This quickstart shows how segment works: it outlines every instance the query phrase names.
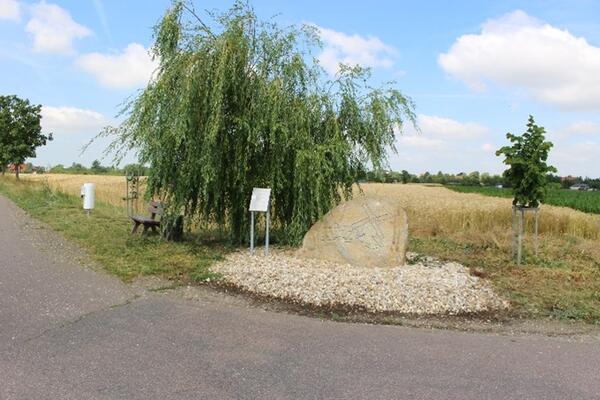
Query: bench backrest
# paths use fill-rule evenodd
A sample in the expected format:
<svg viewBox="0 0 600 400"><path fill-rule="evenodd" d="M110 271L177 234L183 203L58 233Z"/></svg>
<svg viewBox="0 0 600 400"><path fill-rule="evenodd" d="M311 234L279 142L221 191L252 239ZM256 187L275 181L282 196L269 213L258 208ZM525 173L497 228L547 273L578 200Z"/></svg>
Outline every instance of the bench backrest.
<svg viewBox="0 0 600 400"><path fill-rule="evenodd" d="M164 211L164 206L161 202L157 201L150 201L148 210L152 217L153 218L157 215L162 216L162 215Z"/></svg>

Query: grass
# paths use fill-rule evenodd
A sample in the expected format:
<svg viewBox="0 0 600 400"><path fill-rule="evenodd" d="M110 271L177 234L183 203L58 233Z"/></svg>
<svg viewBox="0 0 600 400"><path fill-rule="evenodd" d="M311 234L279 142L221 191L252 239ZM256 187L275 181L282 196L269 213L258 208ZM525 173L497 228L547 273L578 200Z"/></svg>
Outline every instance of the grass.
<svg viewBox="0 0 600 400"><path fill-rule="evenodd" d="M207 244L196 237L181 243L167 242L154 235L143 237L130 235L131 224L121 208L99 202L89 218L82 212L80 198L50 188L46 185L32 183L27 181L17 182L10 177L0 178L0 192L8 197L34 217L46 223L69 239L83 246L94 259L108 271L125 281L130 281L138 276L155 275L179 283L189 283L219 278L209 271L209 265L220 259L229 250L225 246L218 244Z"/></svg>
<svg viewBox="0 0 600 400"><path fill-rule="evenodd" d="M459 193L443 187L394 184L363 184L362 189L366 194L382 196L395 200L406 209L409 217L410 251L462 263L491 281L497 290L512 302L516 317L548 317L600 324L600 216L562 207L544 205L540 214L540 251L537 257L529 252L533 248L529 236L525 243L524 265L518 266L511 260L511 199L472 193ZM116 176L70 176L69 184L60 176L47 175L41 178L35 177L39 184L25 181L19 185L10 177L0 180L0 191L10 197L35 217L48 223L67 237L83 245L108 270L128 281L139 275L158 275L176 282L192 283L216 278L208 267L229 250L218 242L212 245L198 239L183 243L167 243L154 236L146 239L129 236L130 226L123 209L124 178ZM80 211L79 186L85 181L96 182L99 191L97 209L87 220ZM529 220L527 227L531 233L532 228ZM70 194L60 192L66 189Z"/></svg>
<svg viewBox="0 0 600 400"><path fill-rule="evenodd" d="M566 189L553 188L548 191L545 203L551 205L571 208L588 213L600 214L600 192L591 191L577 191ZM512 198L513 196L511 189L507 188L483 187L479 186L448 186L449 189L463 193L476 193L488 196L508 198Z"/></svg>

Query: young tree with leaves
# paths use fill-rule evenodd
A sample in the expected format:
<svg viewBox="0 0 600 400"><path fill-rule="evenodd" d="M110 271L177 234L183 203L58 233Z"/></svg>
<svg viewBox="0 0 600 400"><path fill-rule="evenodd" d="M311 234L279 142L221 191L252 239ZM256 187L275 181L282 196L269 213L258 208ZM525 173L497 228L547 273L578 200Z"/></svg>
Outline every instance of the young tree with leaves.
<svg viewBox="0 0 600 400"><path fill-rule="evenodd" d="M506 137L513 145L500 148L496 153L497 156L504 156L504 163L510 167L504 172L504 176L513 189L514 196L513 205L528 208L536 208L545 199L547 184L547 177L549 173L557 172L556 168L547 164L549 152L554 145L550 142L545 140L545 129L541 126L536 125L534 118L530 114L527 126L527 131L520 136L507 133Z"/></svg>
<svg viewBox="0 0 600 400"><path fill-rule="evenodd" d="M160 63L153 80L123 111L128 116L121 126L106 131L118 135L111 149L137 149L142 164L149 165L148 190L151 195L162 194L172 209L216 223L227 230L234 242L242 242L247 238L248 217L247 206L253 187L272 187L272 216L281 233L280 240L297 244L311 225L343 198L351 197L352 187L368 168L379 169L386 164L387 150L394 147L395 131L407 120L414 124L415 118L411 101L390 85L375 89L368 84L369 71L356 66L340 66L340 71L334 79L329 78L312 55L312 51L320 45L315 27L282 28L273 22L260 22L247 2L239 1L227 12L209 14L213 21L205 24L189 2L175 1L155 29L155 42L151 52Z"/></svg>
<svg viewBox="0 0 600 400"><path fill-rule="evenodd" d="M19 179L20 165L24 163L27 158L36 156L36 149L41 146L45 145L47 141L52 140L52 134L43 134L40 122L41 120L41 105L31 105L28 99L21 99L14 95L10 96L0 96L0 167L3 171L10 162L16 166L15 171L17 179Z"/></svg>

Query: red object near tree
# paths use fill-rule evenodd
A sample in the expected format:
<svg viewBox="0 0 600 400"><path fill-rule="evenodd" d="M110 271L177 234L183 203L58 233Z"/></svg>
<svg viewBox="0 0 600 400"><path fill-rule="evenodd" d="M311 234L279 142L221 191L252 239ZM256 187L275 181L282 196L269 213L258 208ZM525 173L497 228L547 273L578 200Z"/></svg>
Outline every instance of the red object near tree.
<svg viewBox="0 0 600 400"><path fill-rule="evenodd" d="M27 171L27 164L9 164L8 166L8 170L12 173L13 173L17 172L17 168L19 172L23 172Z"/></svg>

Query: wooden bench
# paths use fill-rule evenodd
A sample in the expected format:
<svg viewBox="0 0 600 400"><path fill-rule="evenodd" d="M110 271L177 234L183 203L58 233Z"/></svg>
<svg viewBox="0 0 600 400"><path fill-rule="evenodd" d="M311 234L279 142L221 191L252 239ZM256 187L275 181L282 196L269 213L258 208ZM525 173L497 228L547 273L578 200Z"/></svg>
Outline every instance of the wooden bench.
<svg viewBox="0 0 600 400"><path fill-rule="evenodd" d="M143 227L142 235L145 235L147 233L148 229L152 229L153 232L158 232L157 228L161 226L161 221L156 219L156 216L162 216L164 209L163 204L157 201L150 201L148 210L150 214L150 217L140 216L132 216L131 218L134 224L131 234L135 234L141 224Z"/></svg>

